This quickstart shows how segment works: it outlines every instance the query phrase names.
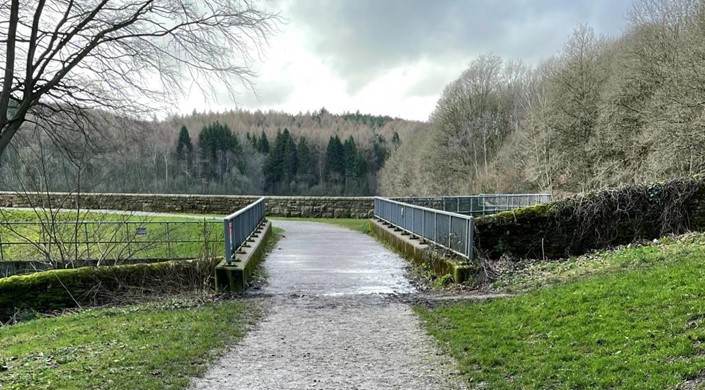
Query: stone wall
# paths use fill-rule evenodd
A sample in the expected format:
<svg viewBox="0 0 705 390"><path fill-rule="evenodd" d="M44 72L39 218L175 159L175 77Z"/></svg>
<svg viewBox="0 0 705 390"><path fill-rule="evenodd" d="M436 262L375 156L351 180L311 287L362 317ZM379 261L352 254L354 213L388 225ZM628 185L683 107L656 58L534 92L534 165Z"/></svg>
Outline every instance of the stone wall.
<svg viewBox="0 0 705 390"><path fill-rule="evenodd" d="M475 247L479 255L493 260L505 254L516 258L555 259L584 254L593 250L645 240L651 240L672 233L705 230L705 179L684 179L662 183L637 185L589 193L572 198L475 219Z"/></svg>
<svg viewBox="0 0 705 390"><path fill-rule="evenodd" d="M0 192L0 207L32 207L37 205L56 208L69 208L100 209L178 213L221 214L230 214L257 200L258 196L200 195L170 194L152 194L86 193L78 195L62 193L24 194ZM338 218L368 218L372 216L373 204L373 197L299 197L267 196L267 216L284 217Z"/></svg>

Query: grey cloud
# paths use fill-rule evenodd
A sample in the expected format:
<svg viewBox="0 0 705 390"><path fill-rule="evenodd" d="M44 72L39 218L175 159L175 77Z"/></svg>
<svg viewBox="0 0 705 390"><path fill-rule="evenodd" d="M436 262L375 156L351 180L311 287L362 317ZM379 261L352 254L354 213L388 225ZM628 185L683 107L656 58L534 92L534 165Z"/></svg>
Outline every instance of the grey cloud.
<svg viewBox="0 0 705 390"><path fill-rule="evenodd" d="M324 59L338 75L348 83L348 88L353 92L363 87L386 69L414 62L425 57L441 64L463 62L480 53L493 53L506 58L521 59L532 63L555 54L577 23L585 22L594 27L598 33L617 34L625 23L623 17L630 0L502 0L291 0L285 12L289 22L285 28L296 28L305 32L310 50Z"/></svg>
<svg viewBox="0 0 705 390"><path fill-rule="evenodd" d="M459 73L457 67L438 67L424 73L422 77L408 84L406 91L406 95L411 96L426 97L436 95L441 91L443 87L458 77Z"/></svg>
<svg viewBox="0 0 705 390"><path fill-rule="evenodd" d="M239 103L247 107L272 106L282 104L288 101L294 91L294 87L291 83L281 80L269 80L265 82L258 82L255 79L254 91L249 91L242 92L239 101Z"/></svg>

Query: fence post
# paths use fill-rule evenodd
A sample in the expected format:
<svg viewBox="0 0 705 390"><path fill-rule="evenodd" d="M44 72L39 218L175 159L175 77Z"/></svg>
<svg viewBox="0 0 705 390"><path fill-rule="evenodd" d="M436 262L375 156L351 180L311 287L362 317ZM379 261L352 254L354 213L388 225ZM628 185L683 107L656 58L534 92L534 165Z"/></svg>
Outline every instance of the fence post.
<svg viewBox="0 0 705 390"><path fill-rule="evenodd" d="M91 260L90 251L90 247L88 231L88 227L86 223L83 223L84 227L84 232L86 247L86 252L87 260Z"/></svg>
<svg viewBox="0 0 705 390"><path fill-rule="evenodd" d="M208 225L206 220L204 217L203 222L204 226L203 224L204 230L203 228L204 234L204 247L205 259L209 259L210 258L209 253L209 238Z"/></svg>
<svg viewBox="0 0 705 390"><path fill-rule="evenodd" d="M125 223L125 227L126 235L125 239L127 243L128 252L128 256L132 256L131 243L130 234L129 221L126 221Z"/></svg>
<svg viewBox="0 0 705 390"><path fill-rule="evenodd" d="M4 255L2 241L2 229L0 229L0 261L4 261Z"/></svg>
<svg viewBox="0 0 705 390"><path fill-rule="evenodd" d="M171 246L170 233L169 222L166 222L166 231L167 251L167 257L168 259L172 259Z"/></svg>

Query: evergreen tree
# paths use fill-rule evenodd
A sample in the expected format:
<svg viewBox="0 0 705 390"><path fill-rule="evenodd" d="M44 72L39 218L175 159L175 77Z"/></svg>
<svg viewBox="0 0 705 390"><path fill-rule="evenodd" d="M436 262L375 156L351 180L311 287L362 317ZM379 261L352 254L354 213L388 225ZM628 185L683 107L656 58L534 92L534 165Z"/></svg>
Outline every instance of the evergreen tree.
<svg viewBox="0 0 705 390"><path fill-rule="evenodd" d="M344 152L344 174L346 179L351 178L356 176L357 172L357 166L359 158L357 147L354 140L351 135L345 142L343 146Z"/></svg>
<svg viewBox="0 0 705 390"><path fill-rule="evenodd" d="M259 142L256 134L252 134L251 137L248 131L248 140L253 148L254 150L258 150L258 144Z"/></svg>
<svg viewBox="0 0 705 390"><path fill-rule="evenodd" d="M298 168L297 175L302 183L309 187L313 184L313 159L307 143L306 138L302 136L299 140L297 147Z"/></svg>
<svg viewBox="0 0 705 390"><path fill-rule="evenodd" d="M401 145L401 141L398 133L396 131L393 133L392 140L393 141L391 141L393 145L395 150Z"/></svg>
<svg viewBox="0 0 705 390"><path fill-rule="evenodd" d="M238 140L227 125L223 125L218 122L214 122L204 127L199 134L199 141L198 143L200 151L203 177L207 179L215 179L221 181L231 167L235 166L242 171L243 167L241 163L242 159L238 159L242 153L242 148Z"/></svg>
<svg viewBox="0 0 705 390"><path fill-rule="evenodd" d="M330 138L326 151L324 170L324 177L327 182L334 184L340 184L345 173L345 152L344 147L337 134L336 136Z"/></svg>
<svg viewBox="0 0 705 390"><path fill-rule="evenodd" d="M373 172L380 170L389 156L390 152L385 137L379 134L375 134L373 141L372 150L372 161L371 168Z"/></svg>
<svg viewBox="0 0 705 390"><path fill-rule="evenodd" d="M270 146L266 135L263 130L262 133L256 146L256 150L263 154L269 154L270 150Z"/></svg>
<svg viewBox="0 0 705 390"><path fill-rule="evenodd" d="M283 176L284 184L289 184L289 182L294 181L296 177L298 165L297 151L297 147L295 142L291 136L290 132L285 127L285 129L282 135L283 148L282 146L283 154Z"/></svg>
<svg viewBox="0 0 705 390"><path fill-rule="evenodd" d="M283 178L284 172L283 163L284 165L285 144L283 134L279 128L272 147L270 150L268 142L266 144L268 152L264 167L265 183L265 189L272 192L276 192ZM266 137L263 133L260 139L260 145L262 145L262 140L266 141Z"/></svg>
<svg viewBox="0 0 705 390"><path fill-rule="evenodd" d="M186 126L182 126L180 130L179 137L177 144L176 149L177 158L182 161L188 160L193 150L193 146L191 140L188 130Z"/></svg>

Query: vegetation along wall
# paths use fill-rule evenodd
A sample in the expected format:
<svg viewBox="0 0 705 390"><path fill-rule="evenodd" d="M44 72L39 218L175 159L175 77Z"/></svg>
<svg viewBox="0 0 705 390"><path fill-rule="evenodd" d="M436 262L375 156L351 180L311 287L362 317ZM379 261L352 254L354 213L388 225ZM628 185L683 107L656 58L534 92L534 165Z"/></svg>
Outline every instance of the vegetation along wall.
<svg viewBox="0 0 705 390"><path fill-rule="evenodd" d="M519 258L560 258L582 254L594 249L626 244L645 239L654 239L670 233L681 233L692 230L705 230L705 178L671 180L665 183L634 185L608 190L592 192L542 205L502 213L476 219L475 245L480 255L495 259L505 254Z"/></svg>

